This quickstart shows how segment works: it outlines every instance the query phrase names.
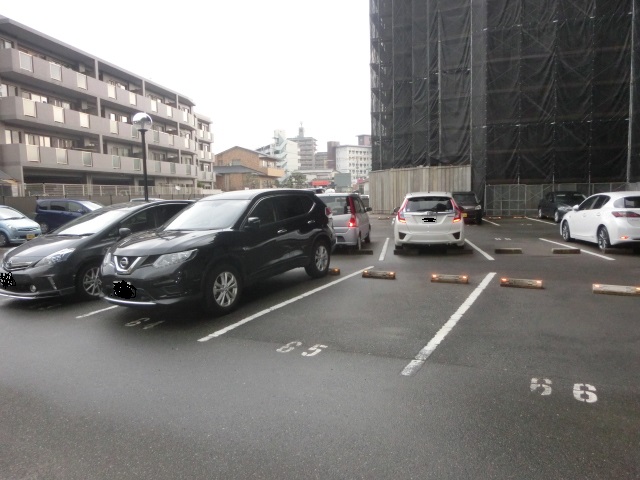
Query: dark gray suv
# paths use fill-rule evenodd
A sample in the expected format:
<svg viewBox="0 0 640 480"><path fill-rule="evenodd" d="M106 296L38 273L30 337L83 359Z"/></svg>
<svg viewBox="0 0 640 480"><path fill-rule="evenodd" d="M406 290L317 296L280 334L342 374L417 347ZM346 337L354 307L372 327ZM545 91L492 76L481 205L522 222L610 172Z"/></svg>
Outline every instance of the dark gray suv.
<svg viewBox="0 0 640 480"><path fill-rule="evenodd" d="M117 243L107 253L101 267L102 288L105 301L126 306L146 306L175 304L191 301L199 301L214 314L225 314L238 306L245 286L295 268L303 267L309 276L316 278L323 277L328 273L331 252L336 242L330 219L330 210L313 192L289 189L264 189L232 191L203 198L181 212L163 227L151 232L133 235Z"/></svg>

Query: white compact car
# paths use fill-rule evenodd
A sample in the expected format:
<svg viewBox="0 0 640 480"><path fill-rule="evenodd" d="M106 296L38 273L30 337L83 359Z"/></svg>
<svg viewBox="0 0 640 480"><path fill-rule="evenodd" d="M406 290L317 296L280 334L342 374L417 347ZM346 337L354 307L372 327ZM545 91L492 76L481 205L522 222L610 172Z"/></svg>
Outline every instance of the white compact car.
<svg viewBox="0 0 640 480"><path fill-rule="evenodd" d="M397 212L393 223L395 247L400 249L407 245L423 246L434 245L454 245L458 247L463 247L465 242L463 215L450 192L419 192L407 194L401 206Z"/></svg>
<svg viewBox="0 0 640 480"><path fill-rule="evenodd" d="M640 191L629 191L625 192L611 192L594 194L565 214L561 222L560 233L565 241L581 240L598 244L599 248L603 250L612 246L632 246L636 249L640 249Z"/></svg>

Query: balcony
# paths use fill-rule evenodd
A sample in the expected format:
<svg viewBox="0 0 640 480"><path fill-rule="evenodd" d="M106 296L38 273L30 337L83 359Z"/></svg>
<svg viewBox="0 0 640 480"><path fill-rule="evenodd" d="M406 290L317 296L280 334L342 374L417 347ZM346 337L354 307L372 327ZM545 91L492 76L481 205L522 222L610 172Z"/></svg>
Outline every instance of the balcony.
<svg viewBox="0 0 640 480"><path fill-rule="evenodd" d="M16 178L22 177L15 170L16 165L29 168L55 169L62 171L111 173L116 172L125 174L142 175L142 165L141 158L118 156L78 150L72 150L21 144L11 144L7 145L0 145L0 152L3 159L12 158L12 164L5 170ZM197 171L192 165L152 160L148 160L147 164L149 175L157 175L170 178L193 179L197 178Z"/></svg>

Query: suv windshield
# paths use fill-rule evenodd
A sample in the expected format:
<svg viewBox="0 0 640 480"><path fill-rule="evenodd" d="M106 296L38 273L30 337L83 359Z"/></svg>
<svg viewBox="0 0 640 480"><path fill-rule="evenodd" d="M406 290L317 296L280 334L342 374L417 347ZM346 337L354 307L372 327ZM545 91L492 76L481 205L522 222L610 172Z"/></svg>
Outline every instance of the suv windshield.
<svg viewBox="0 0 640 480"><path fill-rule="evenodd" d="M583 194L575 193L563 194L559 193L561 194L556 194L556 201L571 204L578 204L582 202L586 198Z"/></svg>
<svg viewBox="0 0 640 480"><path fill-rule="evenodd" d="M213 199L211 200L204 200L197 202L182 212L163 228L164 231L187 230L214 230L228 228L238 220L249 204L249 200L239 199L223 199L219 200Z"/></svg>
<svg viewBox="0 0 640 480"><path fill-rule="evenodd" d="M92 212L77 218L59 228L52 233L55 235L77 235L81 236L94 234L113 222L129 213L130 209L121 209L119 210L103 210Z"/></svg>

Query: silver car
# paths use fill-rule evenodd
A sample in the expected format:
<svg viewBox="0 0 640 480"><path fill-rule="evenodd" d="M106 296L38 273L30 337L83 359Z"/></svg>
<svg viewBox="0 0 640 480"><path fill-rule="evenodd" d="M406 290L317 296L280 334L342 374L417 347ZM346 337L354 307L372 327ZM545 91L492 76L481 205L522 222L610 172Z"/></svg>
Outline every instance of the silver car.
<svg viewBox="0 0 640 480"><path fill-rule="evenodd" d="M358 250L362 249L362 244L370 242L371 227L368 212L372 210L371 207L366 207L358 194L352 193L325 193L316 195L331 209L334 229L337 241L336 245L354 247Z"/></svg>

